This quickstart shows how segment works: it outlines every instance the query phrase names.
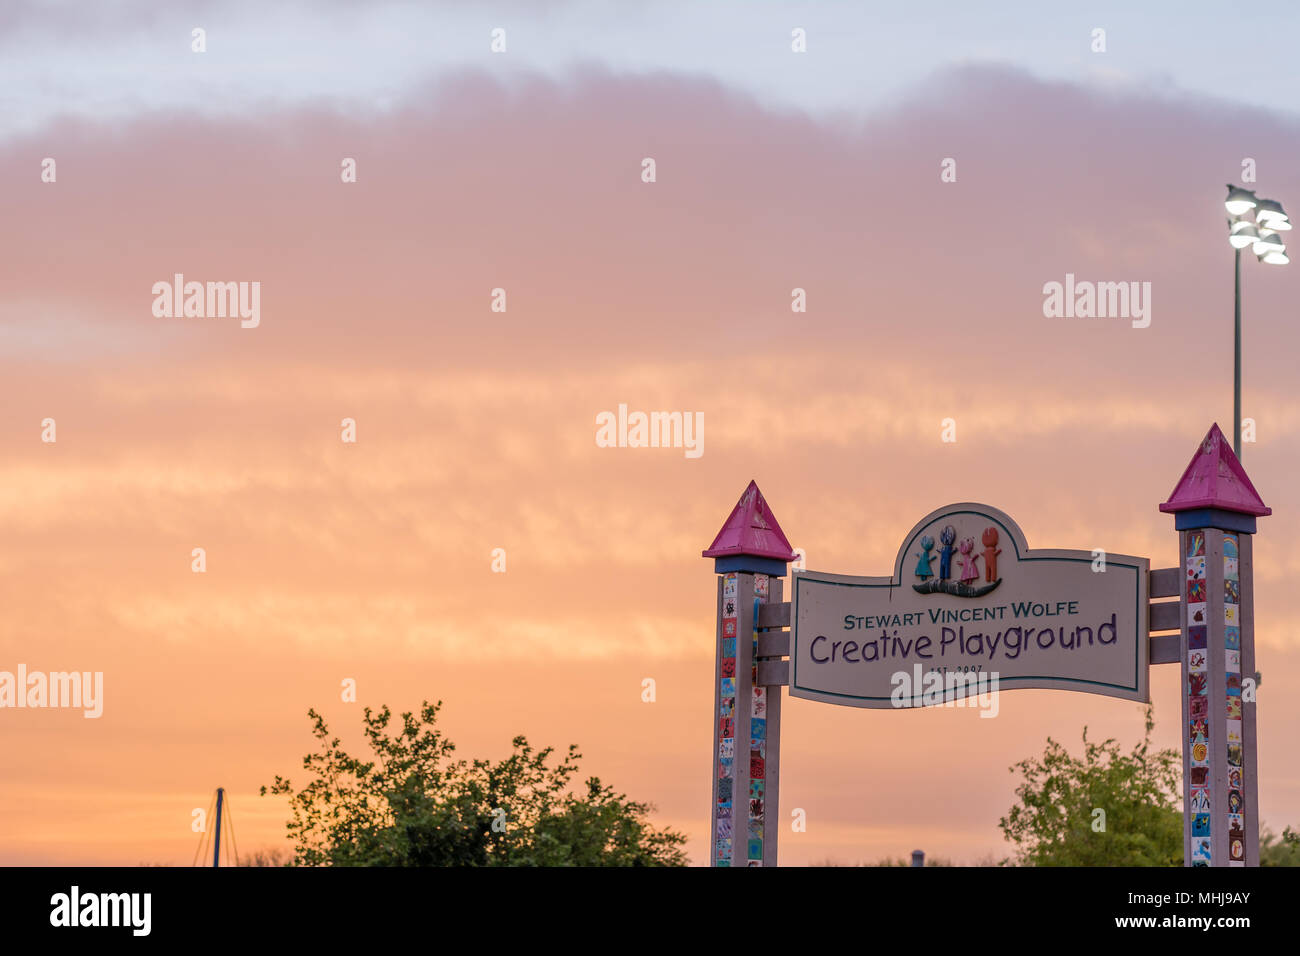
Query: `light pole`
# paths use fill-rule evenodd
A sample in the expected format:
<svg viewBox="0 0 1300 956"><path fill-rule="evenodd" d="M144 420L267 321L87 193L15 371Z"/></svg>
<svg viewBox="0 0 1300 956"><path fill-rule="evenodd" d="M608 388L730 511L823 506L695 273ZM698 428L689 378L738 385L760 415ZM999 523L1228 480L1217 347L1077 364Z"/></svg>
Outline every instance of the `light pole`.
<svg viewBox="0 0 1300 956"><path fill-rule="evenodd" d="M1249 245L1262 263L1279 265L1287 263L1286 247L1278 233L1290 230L1292 226L1280 203L1273 200L1257 198L1254 191L1227 184L1228 194L1224 202L1228 214L1229 240L1235 251L1234 316L1234 408L1233 449L1239 461L1241 452L1241 251ZM1252 210L1256 213L1253 221L1249 218Z"/></svg>

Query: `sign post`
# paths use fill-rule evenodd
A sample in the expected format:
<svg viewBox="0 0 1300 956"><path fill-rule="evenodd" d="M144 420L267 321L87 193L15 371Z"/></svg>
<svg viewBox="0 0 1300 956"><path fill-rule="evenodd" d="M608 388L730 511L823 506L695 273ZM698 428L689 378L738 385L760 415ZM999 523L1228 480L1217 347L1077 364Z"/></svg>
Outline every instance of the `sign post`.
<svg viewBox="0 0 1300 956"><path fill-rule="evenodd" d="M716 645L711 832L711 861L713 866L775 866L777 861L777 830L781 687L764 685L759 675L759 609L770 600L780 604L786 565L796 557L755 482L751 481L704 557L712 557L718 577L718 621Z"/></svg>
<svg viewBox="0 0 1300 956"><path fill-rule="evenodd" d="M1211 428L1161 511L1174 514L1180 541L1180 564L1186 573L1180 594L1184 800L1184 862L1186 866L1257 866L1259 862L1259 828L1257 779L1252 540L1258 517L1270 514L1216 423Z"/></svg>

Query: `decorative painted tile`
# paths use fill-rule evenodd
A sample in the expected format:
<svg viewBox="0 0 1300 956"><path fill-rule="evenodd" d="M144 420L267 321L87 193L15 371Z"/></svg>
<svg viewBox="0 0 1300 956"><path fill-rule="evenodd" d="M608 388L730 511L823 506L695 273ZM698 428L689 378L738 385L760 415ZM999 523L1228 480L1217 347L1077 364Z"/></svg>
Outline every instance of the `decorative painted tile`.
<svg viewBox="0 0 1300 956"><path fill-rule="evenodd" d="M724 638L722 645L722 657L727 658L736 658L736 638Z"/></svg>
<svg viewBox="0 0 1300 956"><path fill-rule="evenodd" d="M765 688L754 688L751 711L752 716L756 718L765 718L767 701L766 698Z"/></svg>
<svg viewBox="0 0 1300 956"><path fill-rule="evenodd" d="M736 661L734 657L723 658L720 665L721 676L727 678L734 678L736 673Z"/></svg>
<svg viewBox="0 0 1300 956"><path fill-rule="evenodd" d="M726 698L720 701L719 708L719 713L720 717L734 717L734 698Z"/></svg>
<svg viewBox="0 0 1300 956"><path fill-rule="evenodd" d="M763 822L761 818L761 802L760 805L758 818L752 816L747 823L747 835L749 839L756 839L761 841L763 837Z"/></svg>
<svg viewBox="0 0 1300 956"><path fill-rule="evenodd" d="M1186 577L1190 580L1204 580L1206 577L1206 560L1204 555L1186 558Z"/></svg>
<svg viewBox="0 0 1300 956"><path fill-rule="evenodd" d="M1200 673L1188 673L1188 693L1189 697L1201 696L1206 694L1207 682L1207 673L1204 672Z"/></svg>
<svg viewBox="0 0 1300 956"><path fill-rule="evenodd" d="M1233 696L1239 697L1241 693L1241 677L1240 673L1226 673L1226 695Z"/></svg>
<svg viewBox="0 0 1300 956"><path fill-rule="evenodd" d="M1230 626L1225 629L1225 647L1229 649L1239 650L1241 645L1240 636L1240 626Z"/></svg>
<svg viewBox="0 0 1300 956"><path fill-rule="evenodd" d="M721 776L730 777L734 777L734 756L725 756L719 755L719 772Z"/></svg>
<svg viewBox="0 0 1300 956"><path fill-rule="evenodd" d="M752 839L748 841L748 858L752 861L761 861L762 857L762 841L758 839Z"/></svg>
<svg viewBox="0 0 1300 956"><path fill-rule="evenodd" d="M1208 716L1208 696L1203 696L1191 697L1188 700L1190 717L1204 717Z"/></svg>
<svg viewBox="0 0 1300 956"><path fill-rule="evenodd" d="M766 719L752 716L751 721L751 737L762 740L766 739Z"/></svg>
<svg viewBox="0 0 1300 956"><path fill-rule="evenodd" d="M734 678L721 678L721 696L734 698L736 694L735 683Z"/></svg>
<svg viewBox="0 0 1300 956"><path fill-rule="evenodd" d="M1209 754L1207 742L1202 741L1193 743L1191 749L1190 758L1192 767L1208 767L1208 760Z"/></svg>
<svg viewBox="0 0 1300 956"><path fill-rule="evenodd" d="M1197 673L1207 671L1207 652L1203 649L1189 649L1188 654L1188 666L1189 672Z"/></svg>
<svg viewBox="0 0 1300 956"><path fill-rule="evenodd" d="M717 839L724 840L731 838L733 833L732 828L732 820L728 819L717 819Z"/></svg>
<svg viewBox="0 0 1300 956"><path fill-rule="evenodd" d="M1204 787L1194 787L1190 789L1190 800L1192 813L1207 812L1211 809L1208 788Z"/></svg>
<svg viewBox="0 0 1300 956"><path fill-rule="evenodd" d="M728 717L720 717L720 727L719 738L734 738L735 732L734 718Z"/></svg>
<svg viewBox="0 0 1300 956"><path fill-rule="evenodd" d="M766 755L766 740L755 738L751 738L749 744L751 753L756 753L765 759Z"/></svg>
<svg viewBox="0 0 1300 956"><path fill-rule="evenodd" d="M1239 721L1242 716L1242 700L1240 696L1232 696L1226 698L1226 714L1228 720Z"/></svg>
<svg viewBox="0 0 1300 956"><path fill-rule="evenodd" d="M760 597L765 598L769 595L770 579L768 575L763 574L759 574L755 576L754 584L755 594Z"/></svg>
<svg viewBox="0 0 1300 956"><path fill-rule="evenodd" d="M1228 774L1228 785L1230 789L1240 790L1243 771L1239 768L1230 768ZM1230 808L1230 812L1239 812L1236 810Z"/></svg>
<svg viewBox="0 0 1300 956"><path fill-rule="evenodd" d="M1229 743L1241 743L1242 739L1242 722L1240 718L1228 719L1226 722L1226 738Z"/></svg>
<svg viewBox="0 0 1300 956"><path fill-rule="evenodd" d="M1199 648L1204 649L1207 645L1207 626L1201 625L1199 626L1192 626L1188 628L1188 642L1189 648Z"/></svg>
<svg viewBox="0 0 1300 956"><path fill-rule="evenodd" d="M1192 819L1192 835L1195 837L1206 837L1210 836L1210 813L1195 813Z"/></svg>
<svg viewBox="0 0 1300 956"><path fill-rule="evenodd" d="M723 638L735 638L737 634L737 622L735 618L729 618L723 620Z"/></svg>
<svg viewBox="0 0 1300 956"><path fill-rule="evenodd" d="M718 799L719 805L730 805L732 801L733 791L733 780L728 777L720 777L718 781Z"/></svg>
<svg viewBox="0 0 1300 956"><path fill-rule="evenodd" d="M1187 556L1205 555L1205 539L1203 531L1192 531L1187 536Z"/></svg>
<svg viewBox="0 0 1300 956"><path fill-rule="evenodd" d="M763 755L756 752L751 751L750 758L750 777L756 779L765 779L765 761Z"/></svg>
<svg viewBox="0 0 1300 956"><path fill-rule="evenodd" d="M1240 674L1241 668L1241 655L1239 650L1227 650L1225 653L1225 669L1227 672Z"/></svg>
<svg viewBox="0 0 1300 956"><path fill-rule="evenodd" d="M724 598L736 598L738 593L738 581L736 576L733 574L727 576L724 580L723 594Z"/></svg>
<svg viewBox="0 0 1300 956"><path fill-rule="evenodd" d="M1223 541L1223 551L1225 557L1231 557L1235 558L1239 557L1238 539L1236 535L1229 534L1225 534Z"/></svg>
<svg viewBox="0 0 1300 956"><path fill-rule="evenodd" d="M1207 581L1204 579L1192 579L1187 582L1187 599L1189 603L1203 603L1207 601Z"/></svg>
<svg viewBox="0 0 1300 956"><path fill-rule="evenodd" d="M1227 747L1227 762L1230 767L1241 768L1243 765L1243 747L1239 744L1229 744Z"/></svg>
<svg viewBox="0 0 1300 956"><path fill-rule="evenodd" d="M749 786L749 800L763 799L765 793L765 780L759 779L751 779Z"/></svg>
<svg viewBox="0 0 1300 956"><path fill-rule="evenodd" d="M716 813L718 819L732 819L732 807L729 802L724 805L720 804L717 808Z"/></svg>
<svg viewBox="0 0 1300 956"><path fill-rule="evenodd" d="M1243 801L1242 791L1233 789L1229 791L1228 798L1228 811L1231 813L1242 813Z"/></svg>
<svg viewBox="0 0 1300 956"><path fill-rule="evenodd" d="M1230 866L1233 861L1242 861L1244 865L1244 838L1230 839L1229 844Z"/></svg>
<svg viewBox="0 0 1300 956"><path fill-rule="evenodd" d="M1190 769L1190 785L1194 787L1204 787L1208 785L1208 768L1204 767L1195 767Z"/></svg>
<svg viewBox="0 0 1300 956"><path fill-rule="evenodd" d="M1197 838L1192 840L1193 860L1193 865L1209 865L1211 861L1211 840L1207 838Z"/></svg>
<svg viewBox="0 0 1300 956"><path fill-rule="evenodd" d="M1206 603L1201 603L1193 604L1189 603L1187 606L1187 623L1189 627L1195 625L1207 625L1208 623Z"/></svg>
<svg viewBox="0 0 1300 956"><path fill-rule="evenodd" d="M1231 626L1238 626L1238 616L1239 610L1237 604L1224 604L1224 624Z"/></svg>
<svg viewBox="0 0 1300 956"><path fill-rule="evenodd" d="M1234 580L1224 580L1225 594L1224 600L1226 604L1240 605L1240 586L1238 581Z"/></svg>
<svg viewBox="0 0 1300 956"><path fill-rule="evenodd" d="M734 738L724 738L719 743L719 759L734 760L734 750L735 742Z"/></svg>
<svg viewBox="0 0 1300 956"><path fill-rule="evenodd" d="M1189 732L1188 737L1189 741L1194 743L1198 741L1204 742L1208 742L1209 738L1208 727L1208 719L1204 717L1192 718L1189 722Z"/></svg>
<svg viewBox="0 0 1300 956"><path fill-rule="evenodd" d="M1235 558L1224 557L1224 576L1226 580L1239 581L1239 560Z"/></svg>

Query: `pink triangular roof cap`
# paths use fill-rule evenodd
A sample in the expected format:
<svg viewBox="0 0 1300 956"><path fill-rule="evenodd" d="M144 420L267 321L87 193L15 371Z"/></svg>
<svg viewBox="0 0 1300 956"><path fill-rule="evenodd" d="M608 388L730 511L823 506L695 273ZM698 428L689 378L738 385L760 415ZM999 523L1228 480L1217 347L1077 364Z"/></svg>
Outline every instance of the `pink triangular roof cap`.
<svg viewBox="0 0 1300 956"><path fill-rule="evenodd" d="M703 557L720 557L734 555L745 555L791 561L797 558L755 481L751 481L709 548L703 552Z"/></svg>
<svg viewBox="0 0 1300 956"><path fill-rule="evenodd" d="M1159 506L1161 511L1176 513L1195 509L1210 508L1265 517L1273 512L1265 506L1238 459L1216 423L1210 429L1167 501Z"/></svg>

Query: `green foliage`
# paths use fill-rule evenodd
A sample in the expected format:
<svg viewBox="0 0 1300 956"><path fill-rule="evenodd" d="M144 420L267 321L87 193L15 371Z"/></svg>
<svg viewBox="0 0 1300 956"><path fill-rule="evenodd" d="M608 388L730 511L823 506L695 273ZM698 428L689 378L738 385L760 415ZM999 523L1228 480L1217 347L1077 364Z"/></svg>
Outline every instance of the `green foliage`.
<svg viewBox="0 0 1300 956"><path fill-rule="evenodd" d="M1266 827L1261 827L1260 840L1260 866L1300 866L1300 831L1287 826L1280 837Z"/></svg>
<svg viewBox="0 0 1300 956"><path fill-rule="evenodd" d="M1006 839L1015 845L1016 862L1029 866L1175 866L1183 864L1183 822L1181 808L1181 754L1171 749L1151 752L1152 709L1147 707L1144 740L1126 755L1113 738L1097 744L1088 740L1086 726L1083 732L1084 753L1080 759L1049 737L1043 757L1024 760L1011 767L1025 776L1015 793L1021 802L998 822ZM1105 810L1105 831L1094 830L1096 809Z"/></svg>
<svg viewBox="0 0 1300 956"><path fill-rule="evenodd" d="M289 796L293 815L286 827L299 865L404 866L685 866L684 834L651 826L646 819L653 808L617 793L592 776L577 795L570 790L581 756L574 745L560 758L551 747L535 750L522 735L514 738L512 754L500 762L454 759L455 746L435 725L441 705L425 702L418 717L410 712L401 714L400 725L389 731L392 715L387 706L364 713L365 737L373 759L362 760L347 753L316 711L309 711L320 752L306 755L302 764L312 779L297 792L288 780L277 775L274 784L260 792Z"/></svg>

